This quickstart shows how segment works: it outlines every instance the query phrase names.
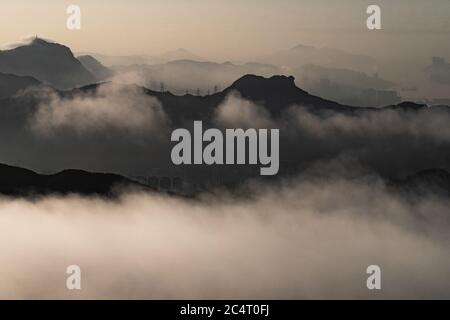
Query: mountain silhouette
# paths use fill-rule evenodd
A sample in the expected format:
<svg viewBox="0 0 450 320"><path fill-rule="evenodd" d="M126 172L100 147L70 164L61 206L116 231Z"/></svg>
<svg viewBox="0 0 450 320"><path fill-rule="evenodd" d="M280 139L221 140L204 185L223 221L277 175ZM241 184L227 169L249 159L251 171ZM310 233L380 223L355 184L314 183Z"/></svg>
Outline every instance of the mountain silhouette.
<svg viewBox="0 0 450 320"><path fill-rule="evenodd" d="M192 93L196 93L197 89L203 94L218 92L221 88L225 88L229 86L237 79L247 74L254 74L262 76L270 76L281 73L280 68L270 65L255 63L235 64L230 62L220 63L191 60L176 60L161 64L147 65L149 64L115 67L114 69L118 75L130 73L138 74L143 81L139 83L148 88L156 90L160 89L160 84L164 83L167 89L176 94L183 94L187 91Z"/></svg>
<svg viewBox="0 0 450 320"><path fill-rule="evenodd" d="M260 76L250 75L246 75L233 83L230 87L225 90L225 95L232 91L238 91L243 98L262 104L272 115L279 115L281 111L290 106L295 105L310 107L314 106L315 109L325 108L330 109L339 109L346 110L348 107L329 100L314 96L296 86L294 76L273 76L269 78L265 78Z"/></svg>
<svg viewBox="0 0 450 320"><path fill-rule="evenodd" d="M217 107L223 103L230 94L237 92L243 98L264 107L269 112L272 117L278 117L290 107L295 105L301 106L310 111L318 113L332 111L349 114L357 112L372 111L374 112L386 109L416 110L428 107L425 105L408 102L377 108L351 106L342 104L313 95L302 89L296 86L294 76L273 76L269 78L255 75L245 75L234 82L228 87L222 91L212 94L200 96L190 94L176 95L168 91L161 92L140 87L147 95L155 97L162 103L165 111L174 122L180 125L187 121L197 120L210 121ZM70 96L79 92L95 92L101 84L92 84L63 94Z"/></svg>
<svg viewBox="0 0 450 320"><path fill-rule="evenodd" d="M48 175L42 175L30 170L18 167L0 164L0 194L11 196L26 196L56 194L74 194L111 196L115 194L116 188L125 187L143 187L143 186L124 177L116 174L92 173L81 170L65 170L56 174Z"/></svg>
<svg viewBox="0 0 450 320"><path fill-rule="evenodd" d="M20 76L31 76L44 83L46 83L57 89L68 89L92 83L96 81L95 77L76 59L68 47L42 39L36 37L28 43L20 45L12 49L0 51L0 72L14 74Z"/></svg>
<svg viewBox="0 0 450 320"><path fill-rule="evenodd" d="M100 62L90 55L84 55L82 56L78 56L77 58L88 71L95 76L97 80L101 80L99 81L105 80L113 75L113 72L108 68L101 64Z"/></svg>
<svg viewBox="0 0 450 320"><path fill-rule="evenodd" d="M325 67L308 64L296 69L291 72L296 76L296 83L301 87L318 96L344 104L356 106L378 107L400 102L401 98L394 88L395 84L379 77L377 73L368 74L347 69Z"/></svg>
<svg viewBox="0 0 450 320"><path fill-rule="evenodd" d="M32 77L26 76L17 76L12 74L8 74L0 73L0 99L8 97L14 95L20 91L30 87L37 86L41 85L41 82L36 79Z"/></svg>
<svg viewBox="0 0 450 320"><path fill-rule="evenodd" d="M221 105L230 94L238 92L242 98L246 99L261 105L274 117L278 117L289 107L293 105L298 105L319 112L323 110L336 110L342 112L350 112L361 108L342 105L341 104L312 95L296 86L294 77L290 76L274 76L269 78L253 75L245 75L237 80L230 86L222 91L213 94L202 96L198 96L190 94L180 95L175 95L167 91L164 92L151 90L146 88L141 88L147 95L155 97L161 102L164 107L164 111L168 114L171 120L178 125L196 120L210 121L217 107ZM73 90L62 94L70 96L80 92L88 93L94 93L101 84L93 84Z"/></svg>
<svg viewBox="0 0 450 320"><path fill-rule="evenodd" d="M189 183L202 184L214 183L232 185L255 176L254 167L230 166L215 168L213 175L209 167L174 167L170 160L170 131L174 128L192 128L194 120L203 121L204 128L221 127L218 116L224 103L236 95L264 108L271 121L280 126L280 155L283 162L280 166L279 177L294 175L305 170L316 161L326 161L347 153L375 172L383 176L397 178L428 168L438 167L450 171L448 163L450 152L446 140L438 144L428 128L417 127L420 135L414 134L414 144L410 143L412 135L409 128L412 119L434 123L435 119L446 119L450 111L448 107L434 107L408 102L381 108L365 108L344 105L312 95L296 86L294 77L274 76L269 78L253 75L245 75L224 90L213 94L201 96L189 94L175 95L167 91L161 92L133 85L120 85L120 91L129 99L137 95L140 106L146 109L145 101L155 101L142 96L155 97L159 102L169 124L157 133L168 138L162 140L147 133L141 143L141 134L126 134L120 129L113 126L96 131L88 131L78 134L79 127L90 114L89 110L76 111L81 115L70 122L64 122L64 127L41 131L40 127L30 127L30 120L45 106L45 96L35 95L22 95L1 100L0 117L0 141L3 152L3 162L26 160L31 169L46 170L64 167L75 167L90 170L102 170L128 176L156 176L181 177ZM101 97L101 103L111 90L97 90L104 85L96 83L71 90L55 92L62 103L81 98L97 103L97 97ZM378 129L381 122L392 117L391 128ZM302 117L312 122L313 127L303 126ZM45 139L41 139L54 129L56 134ZM436 131L445 130L437 120ZM232 123L227 128L241 127ZM31 124L46 124L36 121Z"/></svg>

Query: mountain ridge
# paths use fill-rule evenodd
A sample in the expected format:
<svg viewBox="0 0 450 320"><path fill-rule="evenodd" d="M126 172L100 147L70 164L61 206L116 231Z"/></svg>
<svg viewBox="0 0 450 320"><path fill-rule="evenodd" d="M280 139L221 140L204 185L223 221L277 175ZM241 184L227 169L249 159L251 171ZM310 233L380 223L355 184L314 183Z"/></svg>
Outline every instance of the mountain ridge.
<svg viewBox="0 0 450 320"><path fill-rule="evenodd" d="M18 76L13 74L5 73L0 73L0 98L4 98L15 95L17 93L30 87L42 85L42 83L38 80L33 77L29 76Z"/></svg>
<svg viewBox="0 0 450 320"><path fill-rule="evenodd" d="M118 187L142 187L144 186L120 175L107 173L95 173L82 170L70 169L61 171L55 174L46 175L37 173L31 170L19 167L4 164L0 164L0 194L11 196L34 196L54 194L66 195L69 194L95 195L106 196L115 196Z"/></svg>

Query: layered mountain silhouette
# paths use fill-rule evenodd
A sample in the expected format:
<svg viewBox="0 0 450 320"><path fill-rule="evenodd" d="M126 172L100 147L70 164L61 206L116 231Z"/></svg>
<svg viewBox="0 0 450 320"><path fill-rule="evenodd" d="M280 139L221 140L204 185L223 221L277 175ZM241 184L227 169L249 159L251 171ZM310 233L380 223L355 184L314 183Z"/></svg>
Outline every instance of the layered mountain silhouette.
<svg viewBox="0 0 450 320"><path fill-rule="evenodd" d="M68 48L39 39L0 53L0 59L25 58L29 53L58 52L56 71L49 60L33 60L33 69L72 78L71 68L76 65L75 72L81 68L90 75L91 83L68 90L46 90L39 94L13 95L22 89L49 82L38 78L13 74L0 75L10 87L5 86L0 109L0 148L2 152L0 162L12 163L19 162L39 171L76 167L92 171L114 172L126 176L149 176L182 177L184 181L204 184L210 181L232 185L255 175L253 168L243 166L214 168L206 167L173 167L170 160L170 132L175 128L191 128L194 120L202 120L205 127L221 127L222 123L218 116L228 101L236 102L238 107L249 105L263 110L264 116L280 128L280 176L293 175L320 161L327 161L342 156L355 159L368 168L383 176L397 178L428 168L442 168L449 171L450 148L444 132L442 138L434 131L446 131L445 122L450 112L448 107L429 107L411 102L395 103L379 108L355 106L326 99L310 91L298 88L294 77L282 75L269 76L281 68L268 64L252 63L240 65L228 62L221 64L188 60L171 61L160 65L123 67L129 70L153 74L156 85L149 88L132 85L114 84L104 90L96 90L109 83L98 83L98 79L106 78L108 69L92 57L86 56L75 59ZM319 67L318 73L331 71L339 76L359 79L360 85L381 88L390 84L380 79L344 69ZM179 81L178 77L183 71L183 86L191 85L192 91L173 94L171 90L170 80ZM192 86L204 76L211 76L210 92L197 92ZM135 117L149 116L136 129L132 121L125 126L120 126L129 114ZM229 76L230 85L214 87L216 76ZM152 113L160 111L165 123L152 123ZM54 190L45 182L36 182L36 190ZM158 84L161 76L165 81L165 87ZM70 65L66 70L61 61L65 61ZM228 127L237 122L233 119ZM49 181L47 177L38 181ZM150 130L144 128L147 122ZM241 72L250 73L240 76Z"/></svg>
<svg viewBox="0 0 450 320"><path fill-rule="evenodd" d="M147 65L162 64L178 60L193 60L201 62L206 60L184 48L179 48L172 51L168 51L164 53L157 55L141 55L119 56L113 56L107 55L91 52L82 52L76 53L80 56L84 56L87 55L91 56L98 61L104 65L108 67L126 66L139 65Z"/></svg>
<svg viewBox="0 0 450 320"><path fill-rule="evenodd" d="M312 112L320 113L324 111L333 111L341 113L350 114L357 112L370 111L378 111L386 109L417 110L428 106L411 102L403 102L398 104L394 104L379 108L363 107L353 106L342 104L313 95L298 87L293 76L273 76L269 78L255 75L246 75L231 83L233 84L221 91L214 94L199 96L191 94L176 95L168 91L163 92L140 87L146 94L155 97L162 103L165 111L175 123L181 124L185 121L192 121L192 119L210 121L213 114L217 107L224 102L227 97L233 93L238 93L240 97L253 102L262 106L269 112L272 117L278 117L288 108L295 105L304 107ZM74 91L62 93L66 96L70 96L82 92L89 92L94 93L101 84L94 84L76 89Z"/></svg>
<svg viewBox="0 0 450 320"><path fill-rule="evenodd" d="M264 108L280 128L280 177L297 174L315 162L334 158L342 154L348 154L383 176L396 178L428 168L439 167L449 171L448 161L450 154L446 142L437 144L428 130L425 136L414 136L414 144L410 144L412 136L403 125L402 118L409 119L420 114L430 120L448 117L449 107L428 107L422 104L406 102L381 108L365 108L344 105L312 95L296 86L294 77L282 76L264 77L253 75L247 75L240 78L227 88L214 94L199 96L190 94L176 95L166 91L161 92L131 85L120 87L128 102L137 93L140 107L146 107L142 94L156 98L160 104L171 125L161 130L162 140L146 135L129 134L121 130L106 128L85 133L78 131L90 113L86 108L75 110L77 116L71 120L76 123L67 122L51 136L43 136L30 129L30 120L42 104L39 96L20 96L2 100L0 111L0 145L4 154L1 161L6 162L25 160L32 169L47 170L74 166L89 170L113 172L126 176L142 176L157 175L173 177L181 176L185 182L202 184L215 183L232 186L258 174L254 167L236 166L215 168L213 176L209 167L173 167L170 161L170 128L191 128L194 120L202 120L205 127L217 127L216 112L230 96L238 96ZM86 101L91 105L100 96L102 103L110 90L98 90L103 84L93 84L71 90L57 92L61 103L73 101ZM305 115L307 121L314 120L313 127L283 127L292 115L293 125ZM378 129L384 120L389 120L394 130ZM299 113L291 114L293 106L301 106ZM330 128L329 116L339 121L330 123L337 129ZM394 110L394 123L390 119ZM55 121L51 117L44 121Z"/></svg>
<svg viewBox="0 0 450 320"><path fill-rule="evenodd" d="M109 68L115 66L128 66L138 64L146 64L149 62L148 57L138 55L134 56L115 56L107 55L91 52L76 52L77 56L91 56L98 61L103 65Z"/></svg>
<svg viewBox="0 0 450 320"><path fill-rule="evenodd" d="M245 75L237 80L230 86L224 90L216 94L203 97L199 97L190 95L178 96L156 92L150 93L160 99L167 110L176 116L179 114L186 116L196 117L200 119L208 119L217 107L232 93L238 93L243 98L263 106L273 117L277 117L290 106L295 105L299 105L307 107L312 107L316 110L324 109L338 109L342 111L350 110L352 108L332 101L327 100L311 95L307 92L299 88L295 84L295 78L291 76L274 76L269 78L253 75ZM183 115L187 110L190 114Z"/></svg>
<svg viewBox="0 0 450 320"><path fill-rule="evenodd" d="M381 78L376 74L372 75L347 69L331 68L309 64L296 69L293 72L300 86L319 96L337 101L344 104L358 106L377 107L401 102L401 98L394 89L394 83Z"/></svg>
<svg viewBox="0 0 450 320"><path fill-rule="evenodd" d="M68 47L35 37L28 43L20 45L12 49L0 51L0 72L14 74L20 76L28 76L33 77L42 82L48 84L57 89L68 89L96 82L96 78L76 59Z"/></svg>
<svg viewBox="0 0 450 320"><path fill-rule="evenodd" d="M31 196L38 195L59 194L63 195L70 194L112 196L119 188L134 187L143 187L143 186L122 176L114 174L96 173L87 172L82 170L65 170L56 174L48 175L42 175L30 170L3 164L0 164L0 194L11 196Z"/></svg>
<svg viewBox="0 0 450 320"><path fill-rule="evenodd" d="M237 93L243 98L261 105L274 117L278 117L289 107L293 105L303 106L312 110L319 112L322 110L334 110L342 112L350 112L359 108L344 105L312 95L296 86L294 77L290 76L274 76L269 78L253 75L245 75L237 80L230 86L222 91L210 95L200 96L189 94L179 95L175 95L167 91L164 92L141 88L147 95L157 98L161 102L164 107L164 111L167 113L174 124L181 125L186 122L192 122L193 119L210 122L213 115L218 106L222 104L230 94ZM78 93L95 93L98 88L101 84L95 84L83 87L62 94L69 97Z"/></svg>
<svg viewBox="0 0 450 320"><path fill-rule="evenodd" d="M327 67L342 68L366 72L371 72L376 64L376 62L373 58L366 56L354 54L341 50L333 48L318 48L313 46L303 45L301 44L287 50L282 50L270 55L258 59L258 61L279 66L286 66L290 68L297 68L302 65L309 64L319 65Z"/></svg>
<svg viewBox="0 0 450 320"><path fill-rule="evenodd" d="M185 60L176 60L161 64L149 65L137 65L117 67L113 69L120 75L129 73L136 74L143 80L139 84L154 90L159 90L162 82L166 89L176 94L184 94L186 91L196 95L198 89L200 94L214 93L231 85L237 79L248 74L253 74L263 76L270 76L281 73L280 68L270 65L255 63L236 64L229 62L221 63L209 62L205 62L183 59Z"/></svg>

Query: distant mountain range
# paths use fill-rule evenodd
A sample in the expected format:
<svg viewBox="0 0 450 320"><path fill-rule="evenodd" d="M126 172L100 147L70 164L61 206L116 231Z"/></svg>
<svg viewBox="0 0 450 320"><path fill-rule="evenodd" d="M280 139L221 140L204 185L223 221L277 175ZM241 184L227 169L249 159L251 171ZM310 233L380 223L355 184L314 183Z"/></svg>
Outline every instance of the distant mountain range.
<svg viewBox="0 0 450 320"><path fill-rule="evenodd" d="M395 90L385 90L392 87L393 83L371 75L376 62L369 57L355 55L340 50L300 45L288 50L280 51L259 60L271 63L259 63L253 62L240 64L228 62L222 63L208 62L187 50L182 48L153 57L147 56L114 57L95 54L80 55L76 59L68 47L36 37L5 51L0 51L0 73L32 77L40 82L61 90L65 90L111 79L127 83L134 83L156 91L167 90L179 95L186 93L205 95L215 93L229 86L237 79L248 74L270 77L274 75L291 74L296 76L298 85L317 95L345 104L356 106L379 106L398 103L401 99ZM0 98L17 92L16 87L21 88L29 84L11 80L10 84L2 86L0 94Z"/></svg>
<svg viewBox="0 0 450 320"><path fill-rule="evenodd" d="M428 168L439 168L450 170L447 121L450 110L447 106L434 107L408 102L399 103L395 100L387 106L376 108L350 104L343 100L326 99L314 91L301 89L293 76L271 74L281 73L279 67L261 63L242 64L201 62L189 60L179 60L157 65L141 65L113 68L108 68L91 56L73 57L69 48L38 39L5 52L19 60L22 51L28 53L50 50L56 58L88 73L92 81L79 87L51 92L44 90L41 95L32 94L14 95L31 86L48 85L48 81L33 77L2 73L0 79L4 79L0 101L0 163L25 163L27 167L41 171L75 167L93 171L113 172L126 176L141 176L158 175L184 178L188 181L210 182L220 177L220 183L228 179L232 185L255 175L251 168L243 166L214 168L182 168L170 165L170 131L174 128L191 128L193 120L204 120L204 127L219 127L217 118L231 100L233 107L257 110L247 121L251 125L261 110L265 121L281 128L280 147L283 163L280 167L280 176L294 175L314 163L342 157L355 159L375 172L388 177L400 177ZM375 75L345 69L310 65L298 71L316 79L338 79L359 90L372 86L382 90L391 84ZM148 86L141 87L134 84L110 84L110 74L115 80L119 73L141 72L145 75L155 75ZM59 61L55 70L48 60L43 64L34 60L38 66L28 69L69 77L70 73ZM208 92L203 90L198 94L195 87L202 78L210 76ZM187 92L182 88L175 95L171 90L171 81L179 81L181 87L192 88ZM218 77L225 77L231 84L217 85ZM133 120L125 126L120 125L129 117ZM240 117L239 110L233 110L235 116ZM148 117L142 123L141 116Z"/></svg>
<svg viewBox="0 0 450 320"><path fill-rule="evenodd" d="M319 48L312 46L302 45L298 45L290 49L278 51L278 52L255 59L256 61L271 64L282 67L286 67L293 69L300 67L301 65L312 64L327 67L349 69L357 71L367 72L372 73L377 64L376 60L370 57L362 55L354 54L341 50L333 48Z"/></svg>
<svg viewBox="0 0 450 320"><path fill-rule="evenodd" d="M197 94L197 88L200 94L205 96L208 92L213 93L231 85L237 79L247 74L253 74L263 76L270 76L280 74L281 70L275 66L257 63L234 64L230 62L221 63L207 62L203 62L191 60L177 60L162 64L152 65L137 65L117 67L113 68L117 75L130 73L137 76L141 81L140 85L155 90L160 90L161 84L164 84L165 89L177 94L182 94L189 92L193 94Z"/></svg>
<svg viewBox="0 0 450 320"><path fill-rule="evenodd" d="M58 89L68 89L92 83L97 81L95 77L76 59L69 48L65 46L38 38L36 38L27 43L19 46L12 49L0 51L0 72L22 76L29 76Z"/></svg>
<svg viewBox="0 0 450 320"><path fill-rule="evenodd" d="M319 96L337 101L341 103L356 106L376 107L385 106L391 104L396 104L400 102L401 98L398 93L394 90L395 84L379 77L378 74L368 75L363 72L359 72L347 69L331 68L308 64L298 68L292 72L296 77L296 83L301 87Z"/></svg>
<svg viewBox="0 0 450 320"><path fill-rule="evenodd" d="M394 84L378 77L372 76L376 71L376 61L370 57L352 54L344 51L331 48L318 48L311 46L299 45L288 50L283 50L267 56L252 58L260 62L241 63L234 63L230 62L218 63L205 61L185 49L179 49L162 55L158 58L142 57L106 57L101 55L91 54L92 57L107 65L114 70L116 75L121 75L125 78L139 79L138 84L154 90L159 90L162 86L173 93L180 94L187 92L205 94L217 91L217 88L224 88L229 86L237 79L247 74L251 74L269 77L275 75L295 75L298 85L307 89L317 95L343 103L352 105L377 106L398 103L401 99L397 92L393 90ZM94 75L98 72L87 67Z"/></svg>
<svg viewBox="0 0 450 320"><path fill-rule="evenodd" d="M334 110L342 112L351 112L358 108L344 105L312 95L296 86L294 77L290 76L273 76L269 78L255 75L245 75L232 83L230 86L214 94L199 96L193 94L175 95L167 91L163 92L142 88L147 95L157 98L162 104L166 113L175 124L180 125L193 119L210 122L213 114L219 105L222 104L231 93L238 93L244 99L263 105L272 117L276 117L293 105L298 105L310 107L316 111L323 110ZM63 95L70 96L80 92L87 93L94 93L102 83L88 86L69 92L62 93Z"/></svg>
<svg viewBox="0 0 450 320"><path fill-rule="evenodd" d="M113 174L88 172L81 170L65 170L56 174L48 175L39 174L30 170L18 167L0 164L0 194L8 196L31 197L46 195L68 195L72 194L101 196L112 197L119 195L122 191L131 189L145 191L156 191L156 189L136 182L119 175ZM386 181L387 185L398 192L419 195L425 195L429 194L440 195L450 197L450 173L441 169L429 169L418 172L403 179L389 180Z"/></svg>
<svg viewBox="0 0 450 320"><path fill-rule="evenodd" d="M332 48L319 48L312 46L302 45L298 45L286 50L281 50L274 53L258 57L252 57L248 60L260 63L272 65L278 67L294 69L306 64L313 64L327 67L342 68L366 72L372 72L376 64L375 59L367 56L350 53L343 50ZM183 48L179 48L159 55L149 56L142 55L132 56L111 56L94 53L76 53L79 55L90 55L108 67L117 66L124 66L150 64L162 64L173 61L180 60L191 60L201 62L207 62L209 61Z"/></svg>
<svg viewBox="0 0 450 320"><path fill-rule="evenodd" d="M205 127L216 127L215 118L218 110L230 96L236 96L264 108L271 120L280 126L282 161L280 176L293 175L303 170L316 161L333 158L343 153L350 153L376 172L388 177L396 177L432 167L440 167L450 171L449 161L450 151L445 142L437 145L430 141L429 132L423 137L414 137L415 144L411 145L411 134L402 125L410 126L410 119L415 116L434 122L448 116L450 107L430 107L409 102L378 108L352 107L312 95L296 86L294 77L282 76L264 77L253 75L247 75L240 78L227 88L214 94L199 96L190 94L176 95L166 91L162 92L130 85L121 88L129 102L137 93L140 107L151 107L141 95L156 98L170 123L170 128L190 128L194 120L202 120ZM29 167L42 170L76 166L88 170L113 172L126 176L140 176L157 175L173 177L181 176L188 182L211 183L211 168L201 166L177 168L170 165L170 131L159 132L168 139L159 140L148 135L138 136L104 128L85 135L68 130L64 130L48 139L37 136L30 128L30 119L40 107L41 101L39 97L19 96L1 100L0 113L0 147L3 151L0 161L12 163L18 159L25 159ZM98 89L105 84L93 84L72 90L57 92L59 101L88 101L89 106L94 104L98 92L103 92L100 98L101 104L109 98L103 94L112 92ZM215 168L215 176L221 177L221 182L231 186L255 175L251 167ZM90 117L85 109L76 121L83 121L81 116ZM386 120L389 124L387 132L383 127ZM300 106L300 111L290 110L295 106ZM70 129L71 123L66 123L66 129ZM336 125L336 131L330 131Z"/></svg>
<svg viewBox="0 0 450 320"><path fill-rule="evenodd" d="M108 67L121 66L142 65L149 64L162 64L173 61L178 60L193 60L201 62L206 60L184 48L180 48L175 50L166 52L159 55L142 55L120 56L112 56L89 52L80 52L76 54L79 56L84 56L88 55L94 58L104 65Z"/></svg>

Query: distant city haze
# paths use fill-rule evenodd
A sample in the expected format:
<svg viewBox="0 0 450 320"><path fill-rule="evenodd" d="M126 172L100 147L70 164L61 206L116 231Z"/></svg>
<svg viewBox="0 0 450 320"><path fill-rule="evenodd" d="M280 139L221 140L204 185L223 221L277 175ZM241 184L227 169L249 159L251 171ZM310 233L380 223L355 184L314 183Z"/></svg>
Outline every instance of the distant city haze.
<svg viewBox="0 0 450 320"><path fill-rule="evenodd" d="M94 0L61 1L45 0L36 1L28 0L5 0L0 2L0 19L1 23L0 44L14 42L26 36L37 34L67 45L79 52L96 52L109 55L157 54L183 47L207 59L221 61L243 59L293 47L298 44L344 49L355 53L370 55L380 59L398 59L405 55L428 57L434 55L450 58L450 44L447 40L450 33L450 0L398 0L394 1L382 0L373 1L357 0L328 1L322 0L233 0L221 1L199 0L116 0L112 1ZM370 31L366 29L366 7L371 4L379 4L382 10L382 31ZM79 32L66 29L66 8L71 4L80 5L82 13L82 27Z"/></svg>

